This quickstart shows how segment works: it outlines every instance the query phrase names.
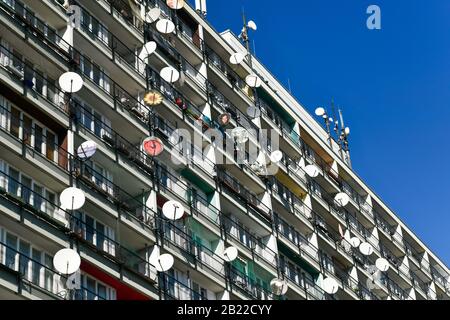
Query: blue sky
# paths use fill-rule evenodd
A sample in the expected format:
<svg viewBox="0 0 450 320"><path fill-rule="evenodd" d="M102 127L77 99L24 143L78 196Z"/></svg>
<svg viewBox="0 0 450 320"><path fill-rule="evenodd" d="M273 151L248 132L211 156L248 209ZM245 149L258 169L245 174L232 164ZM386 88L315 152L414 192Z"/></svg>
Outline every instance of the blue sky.
<svg viewBox="0 0 450 320"><path fill-rule="evenodd" d="M354 169L366 182L437 255L450 265L450 216L447 202L450 198L450 150L449 146L450 102L450 0L378 0L374 1L356 0L337 1L329 0L291 0L283 1L253 0L232 0L226 1L208 0L208 19L219 32L229 28L238 35L242 26L241 10L244 6L247 17L257 22L258 30L252 34L256 47L256 55L285 85L289 77L293 94L312 113L317 105L329 105L332 96L337 104L343 108L346 122L351 128L350 148ZM373 3L381 7L382 30L367 30L366 25L366 8Z"/></svg>

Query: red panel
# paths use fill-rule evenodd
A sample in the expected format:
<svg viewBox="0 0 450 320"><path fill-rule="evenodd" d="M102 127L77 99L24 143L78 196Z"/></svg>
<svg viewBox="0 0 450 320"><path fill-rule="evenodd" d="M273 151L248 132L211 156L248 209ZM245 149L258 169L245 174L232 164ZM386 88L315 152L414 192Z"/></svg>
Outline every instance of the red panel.
<svg viewBox="0 0 450 320"><path fill-rule="evenodd" d="M90 275L91 275L102 282L112 287L116 290L117 294L117 300L151 300L151 298L144 295L140 293L128 286L116 279L108 275L96 267L91 264L86 262L82 260L80 269Z"/></svg>

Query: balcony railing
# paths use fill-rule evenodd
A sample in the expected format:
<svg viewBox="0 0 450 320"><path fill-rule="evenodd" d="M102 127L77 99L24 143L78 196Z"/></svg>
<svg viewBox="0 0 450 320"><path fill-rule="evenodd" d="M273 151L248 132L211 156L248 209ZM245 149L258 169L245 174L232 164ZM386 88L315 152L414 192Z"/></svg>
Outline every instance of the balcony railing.
<svg viewBox="0 0 450 320"><path fill-rule="evenodd" d="M189 230L184 231L182 228L169 221L160 220L160 223L157 230L163 241L163 247L164 245L176 248L189 256L197 263L207 268L215 274L223 278L225 277L225 261L211 250L193 239L193 235L189 234Z"/></svg>
<svg viewBox="0 0 450 320"><path fill-rule="evenodd" d="M308 239L299 232L291 225L286 221L280 217L277 213L274 213L274 218L276 230L278 235L280 235L285 239L286 239L293 244L299 249L301 253L309 257L313 260L319 263L318 253L318 249L308 241Z"/></svg>
<svg viewBox="0 0 450 320"><path fill-rule="evenodd" d="M188 141L184 141L186 138L176 132L177 128L169 121L158 115L152 113L151 120L151 127L156 132L158 137L161 138L165 145L167 146L197 168L211 177L215 176L216 165L209 159L205 156L203 150Z"/></svg>
<svg viewBox="0 0 450 320"><path fill-rule="evenodd" d="M218 170L218 176L219 182L225 187L232 192L232 196L240 202L243 202L247 209L251 210L264 218L268 221L272 221L271 212L270 208L265 205L255 194L250 191L239 182L238 182L236 178L230 175L226 172L222 170Z"/></svg>
<svg viewBox="0 0 450 320"><path fill-rule="evenodd" d="M128 249L121 243L114 240L104 233L95 231L96 235L96 241L94 245L91 236L94 230L83 222L77 212L71 212L61 208L58 203L55 203L56 199L52 201L45 196L38 193L14 178L4 172L0 171L0 193L5 194L10 201L18 202L33 213L42 218L52 226L68 231L79 239L84 240L87 245L92 248L124 265L133 271L146 277L150 277L150 271L153 266L136 252Z"/></svg>
<svg viewBox="0 0 450 320"><path fill-rule="evenodd" d="M66 275L62 275L53 269L51 263L44 264L26 254L22 253L15 248L10 246L6 243L0 241L0 264L12 271L18 273L22 282L22 290L33 292L32 287L36 287L49 295L55 299L80 300L106 300L106 297L98 294L81 285L79 289L73 290L68 290L65 284L68 279Z"/></svg>
<svg viewBox="0 0 450 320"><path fill-rule="evenodd" d="M194 290L189 286L185 284L165 273L159 273L159 284L160 290L162 297L166 300L207 300L207 298L199 292Z"/></svg>
<svg viewBox="0 0 450 320"><path fill-rule="evenodd" d="M31 127L31 117L30 119L30 123L26 123L22 118L13 114L3 106L0 105L0 117L4 119L4 121L0 121L0 130L5 132L14 139L20 142L28 153L29 153L35 157L37 156L42 159L48 161L64 170L67 170L69 155L67 151L54 142L55 136L46 135L42 132L38 132L35 127Z"/></svg>
<svg viewBox="0 0 450 320"><path fill-rule="evenodd" d="M273 300L273 294L268 290L260 285L256 281L240 271L233 266L231 266L229 270L229 277L231 284L232 288L241 292L248 296L252 299L261 300Z"/></svg>

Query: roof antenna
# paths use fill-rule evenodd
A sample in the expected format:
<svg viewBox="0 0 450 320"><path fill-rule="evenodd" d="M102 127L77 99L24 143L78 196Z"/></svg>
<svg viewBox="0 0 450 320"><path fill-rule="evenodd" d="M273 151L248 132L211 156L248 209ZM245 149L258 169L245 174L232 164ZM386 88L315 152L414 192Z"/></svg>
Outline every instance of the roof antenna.
<svg viewBox="0 0 450 320"><path fill-rule="evenodd" d="M343 114L342 110L339 108L338 110L340 118L341 126L341 133L339 137L339 141L341 148L342 157L346 162L351 169L351 164L349 148L348 137L350 134L350 129L349 127L345 127L344 121Z"/></svg>
<svg viewBox="0 0 450 320"><path fill-rule="evenodd" d="M287 80L288 82L288 89L290 94L292 94L291 85L289 76Z"/></svg>

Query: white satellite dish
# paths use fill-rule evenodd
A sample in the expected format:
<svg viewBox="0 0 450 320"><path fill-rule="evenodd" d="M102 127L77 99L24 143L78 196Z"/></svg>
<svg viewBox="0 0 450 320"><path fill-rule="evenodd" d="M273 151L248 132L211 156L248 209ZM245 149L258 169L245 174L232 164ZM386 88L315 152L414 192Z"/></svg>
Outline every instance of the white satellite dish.
<svg viewBox="0 0 450 320"><path fill-rule="evenodd" d="M350 240L350 242L352 246L352 247L356 248L359 247L359 246L361 242L359 238L357 237L352 237Z"/></svg>
<svg viewBox="0 0 450 320"><path fill-rule="evenodd" d="M258 75L254 74L249 74L245 79L246 84L250 87L255 88L257 88L261 86L262 82Z"/></svg>
<svg viewBox="0 0 450 320"><path fill-rule="evenodd" d="M226 248L223 253L223 257L225 261L230 262L234 261L237 257L238 255L238 251L236 247L231 246L231 247Z"/></svg>
<svg viewBox="0 0 450 320"><path fill-rule="evenodd" d="M382 272L383 272L387 271L390 267L389 262L384 258L379 258L375 261L375 265L378 270Z"/></svg>
<svg viewBox="0 0 450 320"><path fill-rule="evenodd" d="M334 198L334 200L337 206L342 207L346 206L349 203L350 199L348 195L345 193L341 192L337 194L336 194Z"/></svg>
<svg viewBox="0 0 450 320"><path fill-rule="evenodd" d="M255 22L251 20L249 22L248 20L247 27L255 31L257 30L257 26Z"/></svg>
<svg viewBox="0 0 450 320"><path fill-rule="evenodd" d="M78 74L74 72L67 72L63 74L62 74L59 79L59 85L62 91L66 92L67 93L74 93L80 91L83 86L83 82L84 84L82 77Z"/></svg>
<svg viewBox="0 0 450 320"><path fill-rule="evenodd" d="M242 63L245 58L246 54L241 52L237 52L237 53L232 54L229 59L229 62L234 65L238 65L238 64Z"/></svg>
<svg viewBox="0 0 450 320"><path fill-rule="evenodd" d="M95 153L97 149L97 144L93 141L84 141L77 149L77 155L80 159L85 160L91 158Z"/></svg>
<svg viewBox="0 0 450 320"><path fill-rule="evenodd" d="M72 274L76 272L79 268L81 263L81 258L77 252L69 248L65 248L58 251L55 255L53 259L53 264L55 269L59 272L63 274Z"/></svg>
<svg viewBox="0 0 450 320"><path fill-rule="evenodd" d="M347 136L350 135L350 128L349 127L345 127L344 132Z"/></svg>
<svg viewBox="0 0 450 320"><path fill-rule="evenodd" d="M85 196L83 191L77 188L73 187L70 187L63 190L64 191L60 194L60 198L61 208L66 209L73 210L77 210L81 208L84 204L85 202Z"/></svg>
<svg viewBox="0 0 450 320"><path fill-rule="evenodd" d="M362 254L368 256L372 254L373 252L373 248L370 243L366 242L364 242L360 244L359 249Z"/></svg>
<svg viewBox="0 0 450 320"><path fill-rule="evenodd" d="M283 157L283 153L279 150L277 150L273 151L270 155L270 161L273 163L277 163L281 161Z"/></svg>
<svg viewBox="0 0 450 320"><path fill-rule="evenodd" d="M175 29L175 25L174 24L171 20L167 19L160 19L156 24L156 29L161 33L166 34L173 33Z"/></svg>
<svg viewBox="0 0 450 320"><path fill-rule="evenodd" d="M322 288L326 293L331 294L331 295L336 293L338 290L339 286L336 280L332 278L328 277L324 279L322 283Z"/></svg>
<svg viewBox="0 0 450 320"><path fill-rule="evenodd" d="M236 140L237 143L244 143L248 141L249 139L249 134L247 130L245 128L241 127L237 127L232 130L232 135Z"/></svg>
<svg viewBox="0 0 450 320"><path fill-rule="evenodd" d="M176 10L182 9L184 5L185 1L183 0L167 0L166 3L169 8Z"/></svg>
<svg viewBox="0 0 450 320"><path fill-rule="evenodd" d="M256 172L257 175L265 175L266 173L265 166L257 161L255 161L255 162L251 164L251 169Z"/></svg>
<svg viewBox="0 0 450 320"><path fill-rule="evenodd" d="M274 278L270 283L270 286L273 294L277 296L281 296L286 294L288 289L288 285L287 281L278 278Z"/></svg>
<svg viewBox="0 0 450 320"><path fill-rule="evenodd" d="M323 116L325 113L325 109L321 107L319 107L315 109L315 114L318 116Z"/></svg>
<svg viewBox="0 0 450 320"><path fill-rule="evenodd" d="M372 290L376 289L380 289L381 287L380 283L381 279L381 273L375 266L371 266L367 269L370 274L371 274L366 281L366 286L367 284L368 289Z"/></svg>
<svg viewBox="0 0 450 320"><path fill-rule="evenodd" d="M150 9L150 10L141 16L143 20L147 23L152 23L156 21L160 18L161 14L161 10L160 9L155 7L155 8Z"/></svg>
<svg viewBox="0 0 450 320"><path fill-rule="evenodd" d="M260 111L256 106L249 106L246 111L248 116L253 119L259 117L261 112Z"/></svg>
<svg viewBox="0 0 450 320"><path fill-rule="evenodd" d="M154 53L157 47L157 46L156 42L152 41L150 41L145 44L144 45L140 54L139 57L142 60L146 59L149 56Z"/></svg>
<svg viewBox="0 0 450 320"><path fill-rule="evenodd" d="M174 259L172 255L170 254L162 254L156 259L156 263L155 268L158 270L156 271L163 272L167 271L172 267L174 263Z"/></svg>
<svg viewBox="0 0 450 320"><path fill-rule="evenodd" d="M169 66L162 69L161 68L160 74L161 76L166 82L173 83L179 80L180 76L180 75L179 71L172 67Z"/></svg>
<svg viewBox="0 0 450 320"><path fill-rule="evenodd" d="M312 178L314 178L318 176L320 172L316 165L310 164L312 165L307 165L304 169L305 173Z"/></svg>
<svg viewBox="0 0 450 320"><path fill-rule="evenodd" d="M183 217L184 213L184 208L183 206L180 202L171 200L166 202L165 202L162 208L163 215L167 218L171 220L177 220Z"/></svg>

